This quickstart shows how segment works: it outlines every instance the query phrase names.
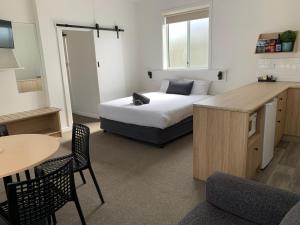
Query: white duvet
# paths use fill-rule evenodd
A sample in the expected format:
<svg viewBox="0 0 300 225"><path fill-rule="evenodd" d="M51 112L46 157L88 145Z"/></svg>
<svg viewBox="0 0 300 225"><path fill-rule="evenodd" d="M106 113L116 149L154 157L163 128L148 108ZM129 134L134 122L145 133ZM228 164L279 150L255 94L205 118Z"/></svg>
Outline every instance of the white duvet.
<svg viewBox="0 0 300 225"><path fill-rule="evenodd" d="M99 111L100 117L107 119L125 123L137 125L157 128L164 129L169 127L191 116L193 112L193 104L202 100L210 96L204 95L193 95L187 96L171 94L168 94L160 92L145 93L144 95L151 99L151 101L149 105L136 106L132 104L132 97L123 98L103 103L99 105Z"/></svg>

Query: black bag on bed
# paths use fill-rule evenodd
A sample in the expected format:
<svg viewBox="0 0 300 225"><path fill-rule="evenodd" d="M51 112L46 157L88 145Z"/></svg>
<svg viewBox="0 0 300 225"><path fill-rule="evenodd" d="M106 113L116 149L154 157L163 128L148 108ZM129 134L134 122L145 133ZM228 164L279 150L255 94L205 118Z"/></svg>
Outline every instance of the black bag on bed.
<svg viewBox="0 0 300 225"><path fill-rule="evenodd" d="M141 94L135 93L133 93L133 101L134 105L139 105L148 104L150 103L150 99L145 96Z"/></svg>

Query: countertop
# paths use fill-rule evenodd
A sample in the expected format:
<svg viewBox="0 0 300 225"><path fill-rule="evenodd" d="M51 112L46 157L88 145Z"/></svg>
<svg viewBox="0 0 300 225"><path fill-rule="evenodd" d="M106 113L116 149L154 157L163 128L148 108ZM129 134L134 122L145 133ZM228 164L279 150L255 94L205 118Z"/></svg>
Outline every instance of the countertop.
<svg viewBox="0 0 300 225"><path fill-rule="evenodd" d="M220 95L214 96L194 104L194 107L214 108L217 109L240 112L251 113L253 112L271 100L282 92L290 88L300 88L300 83L296 82L285 82L263 83L256 82L230 91Z"/></svg>

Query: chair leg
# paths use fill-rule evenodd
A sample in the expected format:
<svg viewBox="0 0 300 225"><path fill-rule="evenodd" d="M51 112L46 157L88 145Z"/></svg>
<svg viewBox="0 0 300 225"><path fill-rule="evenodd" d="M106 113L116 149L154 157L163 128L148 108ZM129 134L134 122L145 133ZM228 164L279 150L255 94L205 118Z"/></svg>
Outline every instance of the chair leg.
<svg viewBox="0 0 300 225"><path fill-rule="evenodd" d="M47 217L47 224L50 225L51 225L51 217Z"/></svg>
<svg viewBox="0 0 300 225"><path fill-rule="evenodd" d="M100 198L103 205L105 202L99 186L97 181L93 170L91 166L89 167L89 171L92 177L93 181L95 185Z"/></svg>
<svg viewBox="0 0 300 225"><path fill-rule="evenodd" d="M27 170L25 171L26 179L29 180L31 179L31 176L29 170Z"/></svg>
<svg viewBox="0 0 300 225"><path fill-rule="evenodd" d="M17 182L20 182L21 181L20 176L20 174L18 172L16 175Z"/></svg>
<svg viewBox="0 0 300 225"><path fill-rule="evenodd" d="M83 184L86 184L86 181L82 170L79 171L82 181L83 181Z"/></svg>
<svg viewBox="0 0 300 225"><path fill-rule="evenodd" d="M56 225L57 224L56 215L54 213L52 216L53 224Z"/></svg>
<svg viewBox="0 0 300 225"><path fill-rule="evenodd" d="M10 182L11 184L13 180L11 176L7 176L9 177L5 177L3 178L5 190L7 194L7 186Z"/></svg>
<svg viewBox="0 0 300 225"><path fill-rule="evenodd" d="M81 221L82 225L86 225L85 219L83 214L78 198L76 193L76 196L74 200L78 213Z"/></svg>

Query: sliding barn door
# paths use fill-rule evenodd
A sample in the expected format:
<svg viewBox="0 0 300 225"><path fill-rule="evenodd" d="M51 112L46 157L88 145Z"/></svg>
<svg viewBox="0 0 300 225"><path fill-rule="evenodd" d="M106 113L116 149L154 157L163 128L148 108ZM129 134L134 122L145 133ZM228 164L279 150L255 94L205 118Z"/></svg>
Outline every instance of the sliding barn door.
<svg viewBox="0 0 300 225"><path fill-rule="evenodd" d="M84 116L98 118L98 105L100 101L97 68L95 64L96 58L94 50L94 42L93 31L81 31L68 30L64 31L65 39L65 51L68 76L71 97L72 109L72 113L82 115Z"/></svg>
<svg viewBox="0 0 300 225"><path fill-rule="evenodd" d="M98 39L97 35L97 31L94 32L95 46L96 55L98 66L98 73L100 96L100 102L104 102L126 96L126 82L125 71L126 65L124 65L123 43L122 38L122 34L120 34L120 39L117 39L117 35L116 32L100 31L100 35Z"/></svg>

